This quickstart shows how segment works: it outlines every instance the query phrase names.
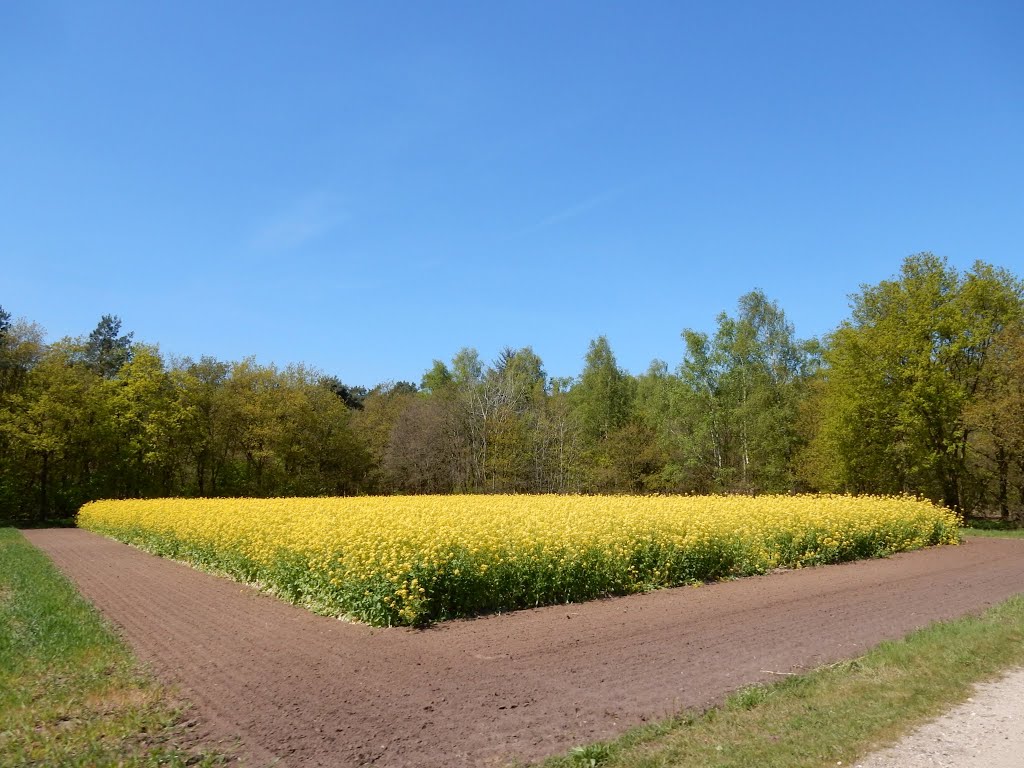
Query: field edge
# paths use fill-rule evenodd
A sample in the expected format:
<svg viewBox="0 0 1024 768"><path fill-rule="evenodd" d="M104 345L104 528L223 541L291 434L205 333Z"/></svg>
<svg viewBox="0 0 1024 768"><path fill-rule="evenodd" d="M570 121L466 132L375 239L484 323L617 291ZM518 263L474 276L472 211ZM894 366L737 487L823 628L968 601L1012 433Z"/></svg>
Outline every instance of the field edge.
<svg viewBox="0 0 1024 768"><path fill-rule="evenodd" d="M540 768L571 768L605 766L609 768L743 768L752 764L768 768L815 768L851 764L870 753L893 744L915 728L967 699L974 687L1024 665L1024 594L1019 594L976 615L930 625L899 640L883 642L858 658L827 665L804 674L788 675L777 683L748 686L728 696L722 704L701 712L687 711L665 721L635 728L612 740L584 745L536 764Z"/></svg>
<svg viewBox="0 0 1024 768"><path fill-rule="evenodd" d="M199 766L203 768L226 764L227 752L211 750L197 741L187 705L143 669L120 636L47 557L14 528L0 527L0 682L0 766L42 765L81 766Z"/></svg>

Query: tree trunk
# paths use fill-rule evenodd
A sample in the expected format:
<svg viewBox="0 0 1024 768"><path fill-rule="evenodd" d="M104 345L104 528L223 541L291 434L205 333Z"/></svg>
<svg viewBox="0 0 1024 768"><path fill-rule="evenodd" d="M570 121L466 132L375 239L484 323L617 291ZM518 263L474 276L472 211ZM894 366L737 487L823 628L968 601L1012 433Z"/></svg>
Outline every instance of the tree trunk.
<svg viewBox="0 0 1024 768"><path fill-rule="evenodd" d="M996 461L998 474L998 497L1000 516L1004 521L1009 519L1009 502L1008 498L1009 494L1009 459L1005 446L1000 443L997 449Z"/></svg>
<svg viewBox="0 0 1024 768"><path fill-rule="evenodd" d="M961 511L960 506L960 501L959 484L955 477L947 477L943 484L944 503L946 507L954 511Z"/></svg>
<svg viewBox="0 0 1024 768"><path fill-rule="evenodd" d="M48 506L49 502L48 495L49 473L49 453L45 451L42 455L42 465L40 471L40 502L39 521L45 519L48 515Z"/></svg>

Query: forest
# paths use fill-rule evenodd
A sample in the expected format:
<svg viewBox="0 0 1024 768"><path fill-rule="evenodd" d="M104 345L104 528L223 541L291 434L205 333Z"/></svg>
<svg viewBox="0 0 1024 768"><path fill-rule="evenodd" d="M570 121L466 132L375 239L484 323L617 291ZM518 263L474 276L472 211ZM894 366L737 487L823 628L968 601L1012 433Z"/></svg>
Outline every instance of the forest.
<svg viewBox="0 0 1024 768"><path fill-rule="evenodd" d="M67 521L85 501L103 498L488 493L791 493L805 491L920 495L966 514L1019 520L1024 512L1024 284L1009 270L978 261L966 272L927 252L905 258L897 274L850 296L849 316L824 338L800 340L780 305L758 289L739 297L735 310L718 315L710 332L685 328L683 358L674 364L656 360L639 376L621 369L606 337L592 339L577 378L549 377L533 348L505 349L491 362L465 347L449 361L434 360L418 382L387 382L364 388L301 365L259 365L254 360L166 359L156 346L135 342L116 315L105 315L88 335L47 342L42 327L0 308L0 520L25 525Z"/></svg>

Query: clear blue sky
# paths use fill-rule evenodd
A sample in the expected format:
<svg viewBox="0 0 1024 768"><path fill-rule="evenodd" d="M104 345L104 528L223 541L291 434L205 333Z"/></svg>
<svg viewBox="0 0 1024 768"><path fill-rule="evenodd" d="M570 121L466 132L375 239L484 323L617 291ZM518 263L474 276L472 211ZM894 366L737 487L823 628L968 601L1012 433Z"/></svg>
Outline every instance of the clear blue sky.
<svg viewBox="0 0 1024 768"><path fill-rule="evenodd" d="M756 286L781 303L802 338L828 332L848 314L847 294L896 272L904 256L928 249L965 268L978 258L1024 273L1024 3L1011 2L506 2L58 2L0 2L0 306L45 326L50 338L88 333L105 312L168 354L311 364L352 384L419 378L432 361L472 345L489 361L504 346L532 345L553 375L578 375L589 339L605 333L623 366L638 373L655 357L679 363L682 328L713 329L715 316Z"/></svg>

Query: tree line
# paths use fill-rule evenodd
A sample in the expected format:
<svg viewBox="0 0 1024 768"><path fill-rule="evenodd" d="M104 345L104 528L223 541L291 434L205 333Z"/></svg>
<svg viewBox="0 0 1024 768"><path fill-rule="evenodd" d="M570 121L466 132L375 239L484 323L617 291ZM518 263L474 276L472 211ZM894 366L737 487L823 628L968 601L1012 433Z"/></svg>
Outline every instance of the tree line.
<svg viewBox="0 0 1024 768"><path fill-rule="evenodd" d="M579 377L552 378L532 348L506 348L489 363L468 347L448 361L435 360L418 384L397 381L361 388L298 364L281 368L247 359L230 363L211 358L168 360L153 346L135 342L116 316L104 316L90 335L47 343L40 327L0 310L0 518L24 525L67 518L90 499L165 496L267 496L393 493L778 493L805 491L920 494L967 513L1019 517L1024 509L1024 285L1010 271L980 262L962 272L930 253L906 258L898 274L851 296L850 317L823 339L799 340L781 307L757 289L740 297L734 312L719 314L713 332L683 330L684 355L676 366L657 360L640 376L621 369L605 336L591 341Z"/></svg>

